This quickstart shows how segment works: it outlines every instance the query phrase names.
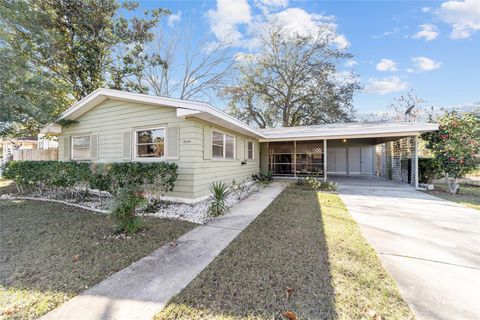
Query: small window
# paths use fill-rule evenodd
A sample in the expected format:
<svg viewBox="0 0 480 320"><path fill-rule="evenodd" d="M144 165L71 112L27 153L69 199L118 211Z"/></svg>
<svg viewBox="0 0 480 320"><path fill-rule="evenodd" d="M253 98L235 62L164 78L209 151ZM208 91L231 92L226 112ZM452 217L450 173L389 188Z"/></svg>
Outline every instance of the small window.
<svg viewBox="0 0 480 320"><path fill-rule="evenodd" d="M90 143L90 135L85 135L81 136L72 136L72 159L77 160L87 160L91 158Z"/></svg>
<svg viewBox="0 0 480 320"><path fill-rule="evenodd" d="M148 159L163 158L165 150L165 132L164 128L157 128L153 129L144 129L135 131L135 158Z"/></svg>
<svg viewBox="0 0 480 320"><path fill-rule="evenodd" d="M254 143L252 141L248 141L247 146L248 149L247 150L248 160L250 160L254 159Z"/></svg>
<svg viewBox="0 0 480 320"><path fill-rule="evenodd" d="M235 155L235 138L232 136L215 131L212 131L212 154L213 158L220 159L234 159Z"/></svg>

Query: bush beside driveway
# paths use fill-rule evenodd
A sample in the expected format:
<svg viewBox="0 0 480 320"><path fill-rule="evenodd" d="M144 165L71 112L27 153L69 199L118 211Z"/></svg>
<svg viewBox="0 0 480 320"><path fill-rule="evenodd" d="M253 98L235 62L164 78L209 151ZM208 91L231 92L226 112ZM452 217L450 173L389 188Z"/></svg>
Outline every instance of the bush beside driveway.
<svg viewBox="0 0 480 320"><path fill-rule="evenodd" d="M145 228L135 235L114 234L115 224L108 216L56 203L31 201L0 201L0 300L0 319L33 319L51 310L78 293L95 284L190 230L197 225L189 222L156 218L145 218Z"/></svg>
<svg viewBox="0 0 480 320"><path fill-rule="evenodd" d="M337 195L317 193L290 188L285 191L217 257L208 267L171 301L165 309L156 316L155 320L178 319L284 319L281 314L290 310L300 319L407 319L414 317L397 289L396 284L382 267L373 249L368 245Z"/></svg>

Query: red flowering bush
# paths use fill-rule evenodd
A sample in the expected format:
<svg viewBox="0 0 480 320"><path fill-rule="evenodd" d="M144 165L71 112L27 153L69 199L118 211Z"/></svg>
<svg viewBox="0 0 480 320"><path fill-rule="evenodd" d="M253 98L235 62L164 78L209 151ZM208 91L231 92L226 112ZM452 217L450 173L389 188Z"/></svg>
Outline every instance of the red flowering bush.
<svg viewBox="0 0 480 320"><path fill-rule="evenodd" d="M464 175L476 169L480 166L480 113L475 112L467 113L459 113L455 111L448 111L436 120L440 126L438 131L425 133L421 136L426 142L426 148L432 151L438 164L442 174L447 182L450 193L456 194L459 186L458 182Z"/></svg>

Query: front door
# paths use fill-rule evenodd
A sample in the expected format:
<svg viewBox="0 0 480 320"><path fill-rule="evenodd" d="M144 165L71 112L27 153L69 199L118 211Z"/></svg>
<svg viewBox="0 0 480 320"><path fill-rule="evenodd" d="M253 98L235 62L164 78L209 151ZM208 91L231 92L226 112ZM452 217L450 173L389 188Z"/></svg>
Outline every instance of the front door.
<svg viewBox="0 0 480 320"><path fill-rule="evenodd" d="M368 146L370 147L362 147L361 150L361 173L364 174L373 175L373 150L374 150L372 146Z"/></svg>
<svg viewBox="0 0 480 320"><path fill-rule="evenodd" d="M359 147L348 147L348 173L353 175L360 174L361 164L361 148Z"/></svg>

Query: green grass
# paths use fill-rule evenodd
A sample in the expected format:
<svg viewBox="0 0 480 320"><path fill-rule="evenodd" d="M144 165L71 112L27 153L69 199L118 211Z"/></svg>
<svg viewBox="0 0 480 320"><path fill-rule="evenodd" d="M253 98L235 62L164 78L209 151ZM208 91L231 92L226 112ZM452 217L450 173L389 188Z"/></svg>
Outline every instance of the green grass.
<svg viewBox="0 0 480 320"><path fill-rule="evenodd" d="M461 183L458 194L453 195L448 192L448 187L443 183L435 183L435 190L425 191L427 193L449 201L455 202L469 207L480 210L480 185L472 183Z"/></svg>
<svg viewBox="0 0 480 320"><path fill-rule="evenodd" d="M0 201L0 319L34 319L51 310L70 298L148 254L157 248L169 242L196 226L190 222L153 218L145 218L145 229L133 236L114 235L115 225L108 216L61 204L35 201Z"/></svg>
<svg viewBox="0 0 480 320"><path fill-rule="evenodd" d="M290 188L285 191L253 222L201 273L189 285L170 301L166 308L156 316L155 320L172 319L210 320L251 319L267 320L283 318L281 313L290 310L295 313L298 319L372 319L379 314L384 319L409 319L414 317L400 294L395 283L382 267L374 251L366 242L361 233L337 195L318 193ZM294 290L292 297L287 299L287 287Z"/></svg>

